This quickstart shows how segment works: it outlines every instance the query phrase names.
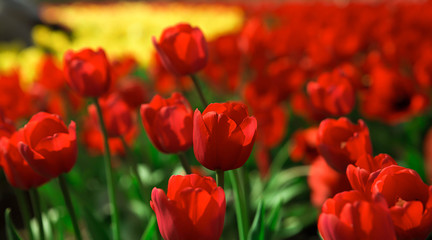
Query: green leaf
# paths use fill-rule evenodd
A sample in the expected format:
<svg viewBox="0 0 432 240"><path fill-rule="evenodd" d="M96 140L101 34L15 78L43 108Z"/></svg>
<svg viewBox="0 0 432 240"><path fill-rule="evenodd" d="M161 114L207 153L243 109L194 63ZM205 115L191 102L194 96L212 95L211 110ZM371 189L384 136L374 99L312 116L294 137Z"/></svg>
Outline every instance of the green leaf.
<svg viewBox="0 0 432 240"><path fill-rule="evenodd" d="M265 238L265 232L264 213L264 202L265 201L261 200L258 206L258 207L252 226L249 233L248 240L264 240Z"/></svg>
<svg viewBox="0 0 432 240"><path fill-rule="evenodd" d="M267 226L266 226L269 232L276 232L279 227L281 218L280 214L282 205L280 201L279 201L275 207L273 208L267 221Z"/></svg>
<svg viewBox="0 0 432 240"><path fill-rule="evenodd" d="M5 214L6 232L7 238L10 240L21 240L21 238L18 234L10 218L10 212L11 210L9 208L5 210Z"/></svg>
<svg viewBox="0 0 432 240"><path fill-rule="evenodd" d="M155 215L153 215L150 220L141 238L141 240L150 240L154 238L155 234L157 234L157 229L156 227L157 223Z"/></svg>

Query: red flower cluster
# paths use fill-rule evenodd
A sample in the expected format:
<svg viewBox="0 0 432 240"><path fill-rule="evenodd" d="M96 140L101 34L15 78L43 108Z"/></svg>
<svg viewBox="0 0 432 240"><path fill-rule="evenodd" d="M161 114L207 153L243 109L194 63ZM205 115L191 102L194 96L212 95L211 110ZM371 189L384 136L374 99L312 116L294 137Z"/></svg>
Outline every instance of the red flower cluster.
<svg viewBox="0 0 432 240"><path fill-rule="evenodd" d="M340 171L346 169L346 175L353 190L340 193L325 202L319 219L318 228L324 239L396 239L396 235L399 239L426 239L432 227L432 186L426 185L415 171L399 166L388 154L381 154L372 158L368 131L364 123L360 122L361 127L352 124L343 118L338 120L327 119L321 123L318 138L319 142L318 149L330 166Z"/></svg>

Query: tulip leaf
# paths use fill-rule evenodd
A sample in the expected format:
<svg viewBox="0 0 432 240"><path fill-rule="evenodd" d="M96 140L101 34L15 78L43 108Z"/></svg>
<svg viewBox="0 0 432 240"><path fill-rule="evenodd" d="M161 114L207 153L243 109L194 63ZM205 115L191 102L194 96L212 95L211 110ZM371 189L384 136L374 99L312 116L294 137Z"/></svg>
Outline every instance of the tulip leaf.
<svg viewBox="0 0 432 240"><path fill-rule="evenodd" d="M155 215L153 215L150 220L141 238L141 240L150 240L154 238L155 234L157 234L157 223Z"/></svg>
<svg viewBox="0 0 432 240"><path fill-rule="evenodd" d="M267 228L269 231L270 232L276 232L279 227L280 223L281 217L280 213L282 204L281 204L280 200L274 208L273 208L267 221Z"/></svg>
<svg viewBox="0 0 432 240"><path fill-rule="evenodd" d="M256 214L251 228L249 232L248 240L264 240L265 238L265 232L264 213L264 202L265 201L261 200L258 206Z"/></svg>
<svg viewBox="0 0 432 240"><path fill-rule="evenodd" d="M7 239L10 240L21 240L21 238L18 234L11 220L10 216L10 212L11 210L9 208L5 210L5 215L6 231Z"/></svg>

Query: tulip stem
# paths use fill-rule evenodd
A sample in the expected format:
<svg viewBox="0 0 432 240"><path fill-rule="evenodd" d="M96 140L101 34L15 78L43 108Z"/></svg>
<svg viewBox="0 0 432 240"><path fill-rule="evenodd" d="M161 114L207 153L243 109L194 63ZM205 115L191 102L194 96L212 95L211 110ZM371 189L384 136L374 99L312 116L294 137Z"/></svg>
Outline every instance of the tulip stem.
<svg viewBox="0 0 432 240"><path fill-rule="evenodd" d="M180 152L179 151L178 156L182 165L184 169L187 174L192 174L191 168L188 162L188 160L184 152Z"/></svg>
<svg viewBox="0 0 432 240"><path fill-rule="evenodd" d="M37 189L33 188L29 190L31 202L33 208L34 214L37 220L39 227L39 238L40 240L44 240L45 238L44 230L43 225L40 202L39 195L37 191Z"/></svg>
<svg viewBox="0 0 432 240"><path fill-rule="evenodd" d="M146 197L148 195L146 190L141 180L138 170L138 165L134 158L130 149L128 146L126 141L123 136L120 136L123 146L127 155L126 159L128 159L131 166L132 172L137 181L140 193L146 204L151 200Z"/></svg>
<svg viewBox="0 0 432 240"><path fill-rule="evenodd" d="M23 191L15 188L13 188L18 202L20 212L23 219L24 225L28 232L29 239L32 240L34 239L34 237L30 224L30 215L29 213L30 211L26 202L25 196Z"/></svg>
<svg viewBox="0 0 432 240"><path fill-rule="evenodd" d="M60 186L69 214L71 218L72 223L76 238L76 239L81 240L82 240L82 238L77 219L75 213L74 209L70 196L69 192L64 175L62 174L58 176L58 179Z"/></svg>
<svg viewBox="0 0 432 240"><path fill-rule="evenodd" d="M112 225L113 240L120 240L120 233L118 213L115 195L114 181L113 176L111 162L111 158L109 146L108 141L108 137L106 128L104 122L101 108L97 98L93 98L94 102L97 109L101 131L102 131L104 140L104 157L106 177L107 179L108 195L110 202L110 206Z"/></svg>
<svg viewBox="0 0 432 240"><path fill-rule="evenodd" d="M240 184L239 173L234 170L230 170L232 171L228 171L228 172L232 186L234 197L235 210L236 214L239 233L239 239L241 240L245 240L248 238L249 226L249 222L247 214L247 208L244 187Z"/></svg>
<svg viewBox="0 0 432 240"><path fill-rule="evenodd" d="M192 80L199 95L199 96L204 108L206 108L208 104L205 98L201 88L198 82L198 80L196 76L197 75L191 74L190 76Z"/></svg>
<svg viewBox="0 0 432 240"><path fill-rule="evenodd" d="M224 188L224 171L219 169L217 170L216 171L216 181L218 186L222 188Z"/></svg>

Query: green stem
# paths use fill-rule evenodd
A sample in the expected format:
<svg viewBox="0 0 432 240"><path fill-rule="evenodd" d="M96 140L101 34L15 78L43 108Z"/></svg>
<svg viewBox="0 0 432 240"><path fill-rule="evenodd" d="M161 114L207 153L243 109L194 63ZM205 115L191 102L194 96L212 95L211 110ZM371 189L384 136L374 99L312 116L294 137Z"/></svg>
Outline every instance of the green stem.
<svg viewBox="0 0 432 240"><path fill-rule="evenodd" d="M73 228L75 233L76 239L81 240L82 238L81 234L77 220L74 210L72 202L70 196L69 192L64 175L62 174L58 176L58 178L60 186L66 205L67 208L72 221Z"/></svg>
<svg viewBox="0 0 432 240"><path fill-rule="evenodd" d="M187 174L192 174L191 168L189 164L186 156L184 152L180 152L179 151L178 156L182 165L184 169Z"/></svg>
<svg viewBox="0 0 432 240"><path fill-rule="evenodd" d="M102 111L97 98L93 98L94 102L97 109L99 120L101 130L103 134L104 142L104 159L106 176L107 180L108 194L110 202L110 206L112 225L113 240L120 240L120 233L118 213L115 195L114 181L113 176L111 162L111 158L106 127L105 126L103 118Z"/></svg>
<svg viewBox="0 0 432 240"><path fill-rule="evenodd" d="M120 141L121 139L124 148L127 155L126 159L129 160L129 164L131 165L132 172L137 181L140 193L143 199L146 204L147 205L150 200L150 199L147 198L147 192L143 184L142 183L139 172L138 171L138 165L133 156L131 151L126 142L123 136L120 136Z"/></svg>
<svg viewBox="0 0 432 240"><path fill-rule="evenodd" d="M145 137L144 137L142 141L140 141L138 142L142 145L140 151L141 149L141 153L146 157L142 157L142 159L146 159L143 162L143 163L148 165L151 169L153 167L154 163L153 164L149 151L148 153L147 145L146 145L149 141L149 139ZM142 118L140 112L140 108L138 108L137 111L138 120L137 121L138 123L142 123ZM141 126L140 129L141 134L146 135L146 132L144 128L143 124L138 124Z"/></svg>
<svg viewBox="0 0 432 240"><path fill-rule="evenodd" d="M190 76L192 80L199 95L201 102L202 103L204 108L206 108L208 104L205 98L201 88L199 85L198 80L196 76L197 75L191 74Z"/></svg>
<svg viewBox="0 0 432 240"><path fill-rule="evenodd" d="M234 170L230 171L228 171L228 172L232 186L234 197L235 210L237 219L239 234L239 239L242 240L246 240L248 236L249 228L249 220L247 216L247 208L245 195L244 188L240 183L241 183L238 173Z"/></svg>
<svg viewBox="0 0 432 240"><path fill-rule="evenodd" d="M37 220L39 227L39 238L42 240L46 239L45 238L44 230L43 225L42 217L41 212L41 208L39 196L37 189L34 188L29 190L31 202L33 208L34 214Z"/></svg>
<svg viewBox="0 0 432 240"><path fill-rule="evenodd" d="M221 187L222 188L224 188L224 171L222 170L216 170L216 179L217 185Z"/></svg>
<svg viewBox="0 0 432 240"><path fill-rule="evenodd" d="M30 211L28 207L28 205L26 201L24 192L21 190L14 188L13 188L17 199L21 215L23 219L24 225L28 232L28 235L30 240L34 240L34 237L33 232L29 223L30 223Z"/></svg>

